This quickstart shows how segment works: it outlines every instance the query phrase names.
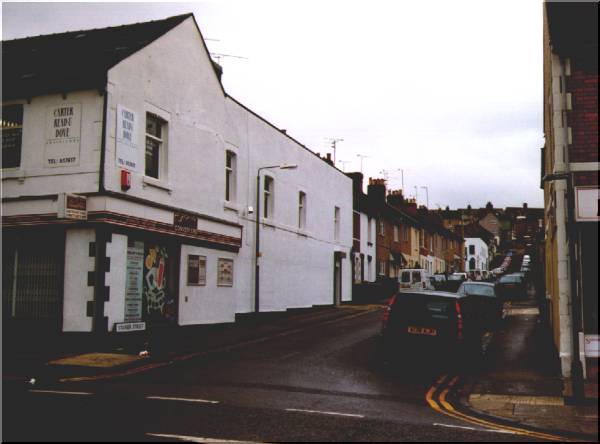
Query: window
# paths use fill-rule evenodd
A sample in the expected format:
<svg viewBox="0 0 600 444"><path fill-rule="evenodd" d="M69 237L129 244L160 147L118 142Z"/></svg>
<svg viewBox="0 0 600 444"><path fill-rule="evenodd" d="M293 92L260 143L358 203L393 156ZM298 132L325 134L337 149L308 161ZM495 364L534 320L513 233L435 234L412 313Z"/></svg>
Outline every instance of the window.
<svg viewBox="0 0 600 444"><path fill-rule="evenodd" d="M339 207L335 207L334 212L334 239L335 241L339 241L340 235L340 209Z"/></svg>
<svg viewBox="0 0 600 444"><path fill-rule="evenodd" d="M380 235L383 236L385 235L385 225L383 221L380 221L379 225L380 229Z"/></svg>
<svg viewBox="0 0 600 444"><path fill-rule="evenodd" d="M380 263L379 275L386 275L386 262L382 260Z"/></svg>
<svg viewBox="0 0 600 444"><path fill-rule="evenodd" d="M225 200L233 203L236 199L236 154L233 152L228 150L226 153L226 164L225 171L226 175L225 180Z"/></svg>
<svg viewBox="0 0 600 444"><path fill-rule="evenodd" d="M272 218L274 209L273 201L274 197L273 195L274 191L274 179L268 176L264 176L264 193L263 204L264 202L263 216L265 219Z"/></svg>
<svg viewBox="0 0 600 444"><path fill-rule="evenodd" d="M187 284L189 286L202 286L206 285L206 256L192 255L188 255L188 261Z"/></svg>
<svg viewBox="0 0 600 444"><path fill-rule="evenodd" d="M163 170L165 169L166 153L165 149L166 121L151 113L146 113L146 140L145 163L145 175L154 178L161 179L164 174Z"/></svg>
<svg viewBox="0 0 600 444"><path fill-rule="evenodd" d="M2 168L17 168L20 166L21 158L22 131L23 115L23 105L9 105L2 107L2 121L1 125L2 131Z"/></svg>
<svg viewBox="0 0 600 444"><path fill-rule="evenodd" d="M475 247L474 245L470 245L469 248L469 253L470 255L474 255L475 253Z"/></svg>
<svg viewBox="0 0 600 444"><path fill-rule="evenodd" d="M303 192L299 192L298 213L298 228L301 229L305 229L306 227L306 194Z"/></svg>
<svg viewBox="0 0 600 444"><path fill-rule="evenodd" d="M404 242L408 242L409 238L409 227L407 226L403 226L402 233L402 239Z"/></svg>
<svg viewBox="0 0 600 444"><path fill-rule="evenodd" d="M368 218L368 230L367 237L368 243L372 243L372 232L373 228L372 226L373 220L372 218Z"/></svg>
<svg viewBox="0 0 600 444"><path fill-rule="evenodd" d="M399 228L396 224L393 228L394 243L399 241Z"/></svg>

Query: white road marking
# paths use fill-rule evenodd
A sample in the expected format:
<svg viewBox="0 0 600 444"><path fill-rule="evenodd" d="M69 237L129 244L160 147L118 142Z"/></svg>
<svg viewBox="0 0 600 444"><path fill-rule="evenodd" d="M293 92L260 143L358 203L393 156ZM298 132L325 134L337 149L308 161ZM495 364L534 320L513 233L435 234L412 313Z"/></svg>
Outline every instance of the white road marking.
<svg viewBox="0 0 600 444"><path fill-rule="evenodd" d="M74 395L85 395L83 396L93 395L93 393L87 392L76 392L62 391L44 390L30 389L29 392L34 393L42 393L53 394Z"/></svg>
<svg viewBox="0 0 600 444"><path fill-rule="evenodd" d="M439 423L435 423L432 425L436 426L440 426L444 427L462 429L476 431L482 431L482 429L477 429L473 427L462 426L458 426L446 424Z"/></svg>
<svg viewBox="0 0 600 444"><path fill-rule="evenodd" d="M186 402L206 403L211 404L217 404L220 402L218 401L201 399L181 398L170 397L152 396L146 396L146 399L155 400L181 401Z"/></svg>
<svg viewBox="0 0 600 444"><path fill-rule="evenodd" d="M432 424L435 426L440 426L450 428L454 428L467 430L485 432L494 433L513 434L517 434L514 432L509 430L499 429L489 429L477 428L465 426L459 426L447 424L437 423Z"/></svg>
<svg viewBox="0 0 600 444"><path fill-rule="evenodd" d="M147 436L169 439L178 439L182 441L190 442L205 443L252 443L249 441L243 441L229 440L217 438L198 437L192 436L180 435L164 434L160 434L146 433Z"/></svg>
<svg viewBox="0 0 600 444"><path fill-rule="evenodd" d="M300 409L295 409L289 408L291 409L285 409L286 411L295 412L314 413L319 414L332 415L348 417L364 418L364 415L352 414L335 412L321 411L310 410Z"/></svg>

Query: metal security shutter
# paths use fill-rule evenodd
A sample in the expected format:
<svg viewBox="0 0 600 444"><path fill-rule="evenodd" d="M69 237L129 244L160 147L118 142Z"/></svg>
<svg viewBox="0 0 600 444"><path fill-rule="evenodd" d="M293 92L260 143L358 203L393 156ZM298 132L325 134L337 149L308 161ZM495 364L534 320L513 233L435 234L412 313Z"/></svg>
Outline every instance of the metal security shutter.
<svg viewBox="0 0 600 444"><path fill-rule="evenodd" d="M21 242L7 255L3 259L3 301L6 317L13 319L32 320L60 320L62 315L63 268L64 252L64 246L56 242L29 239L25 242Z"/></svg>

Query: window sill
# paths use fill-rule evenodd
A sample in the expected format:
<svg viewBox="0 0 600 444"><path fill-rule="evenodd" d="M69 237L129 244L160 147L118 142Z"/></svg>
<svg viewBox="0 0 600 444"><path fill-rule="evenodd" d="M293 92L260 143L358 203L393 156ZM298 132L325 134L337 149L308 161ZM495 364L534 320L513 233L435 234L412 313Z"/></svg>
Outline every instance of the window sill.
<svg viewBox="0 0 600 444"><path fill-rule="evenodd" d="M161 181L161 180L146 176L143 176L143 183L144 187L149 186L155 187L166 191L170 193L172 192L172 188L168 182Z"/></svg>
<svg viewBox="0 0 600 444"><path fill-rule="evenodd" d="M2 175L2 179L15 179L24 180L25 176L25 171L23 170L19 167L7 167L1 169Z"/></svg>
<svg viewBox="0 0 600 444"><path fill-rule="evenodd" d="M272 228L277 228L274 221L270 219L265 218L261 218L260 223L261 221L261 225Z"/></svg>
<svg viewBox="0 0 600 444"><path fill-rule="evenodd" d="M235 203L230 201L223 201L223 206L225 210L228 210L233 211L237 213L239 213L240 209L238 205L238 204Z"/></svg>

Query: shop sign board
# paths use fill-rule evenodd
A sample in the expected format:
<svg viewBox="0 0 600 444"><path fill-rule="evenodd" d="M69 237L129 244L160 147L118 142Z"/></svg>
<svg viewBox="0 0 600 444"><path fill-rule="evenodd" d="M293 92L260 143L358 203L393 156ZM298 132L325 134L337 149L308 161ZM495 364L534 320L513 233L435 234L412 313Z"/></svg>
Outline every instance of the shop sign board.
<svg viewBox="0 0 600 444"><path fill-rule="evenodd" d="M586 357L596 358L600 357L600 335L585 335L584 340L584 348Z"/></svg>
<svg viewBox="0 0 600 444"><path fill-rule="evenodd" d="M81 104L62 104L47 108L46 121L45 154L44 167L66 167L79 165L80 145L81 137Z"/></svg>
<svg viewBox="0 0 600 444"><path fill-rule="evenodd" d="M598 211L600 195L600 190L596 187L575 187L576 222L598 222L600 218Z"/></svg>
<svg viewBox="0 0 600 444"><path fill-rule="evenodd" d="M60 193L58 199L58 209L57 214L59 219L87 220L87 197L68 193Z"/></svg>
<svg viewBox="0 0 600 444"><path fill-rule="evenodd" d="M229 286L229 287L233 286L233 259L218 258L218 274L217 285L220 286Z"/></svg>
<svg viewBox="0 0 600 444"><path fill-rule="evenodd" d="M143 284L144 258L144 242L133 241L129 243L127 250L126 276L125 311L125 322L140 322L142 318Z"/></svg>
<svg viewBox="0 0 600 444"><path fill-rule="evenodd" d="M116 158L116 165L117 167L141 174L141 165L137 139L138 127L138 119L139 115L135 112L126 108L121 105L117 105Z"/></svg>

